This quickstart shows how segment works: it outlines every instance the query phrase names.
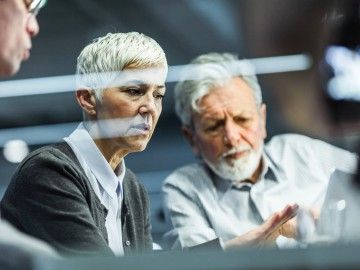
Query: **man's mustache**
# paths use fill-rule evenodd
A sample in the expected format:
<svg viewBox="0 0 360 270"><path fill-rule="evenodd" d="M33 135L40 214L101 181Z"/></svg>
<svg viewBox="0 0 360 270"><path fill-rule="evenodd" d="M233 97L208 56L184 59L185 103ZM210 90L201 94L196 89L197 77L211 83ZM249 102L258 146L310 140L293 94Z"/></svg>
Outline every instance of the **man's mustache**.
<svg viewBox="0 0 360 270"><path fill-rule="evenodd" d="M227 151L221 155L221 158L226 158L227 156L235 154L241 152L247 151L251 151L253 149L248 145L239 145L241 146L234 147Z"/></svg>

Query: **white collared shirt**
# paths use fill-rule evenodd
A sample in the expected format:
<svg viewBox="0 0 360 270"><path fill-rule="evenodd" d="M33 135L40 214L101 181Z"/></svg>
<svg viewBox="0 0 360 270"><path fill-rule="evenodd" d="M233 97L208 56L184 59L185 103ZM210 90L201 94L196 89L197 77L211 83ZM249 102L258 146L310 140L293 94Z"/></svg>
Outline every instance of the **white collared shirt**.
<svg viewBox="0 0 360 270"><path fill-rule="evenodd" d="M78 127L67 137L64 138L74 152L86 174L94 191L104 207L105 206L108 211L106 218L105 226L107 231L109 246L116 256L120 256L124 254L122 239L121 210L123 197L123 181L126 169L124 159L115 171L117 172L114 172L105 158L102 154L89 134L83 123L80 123Z"/></svg>

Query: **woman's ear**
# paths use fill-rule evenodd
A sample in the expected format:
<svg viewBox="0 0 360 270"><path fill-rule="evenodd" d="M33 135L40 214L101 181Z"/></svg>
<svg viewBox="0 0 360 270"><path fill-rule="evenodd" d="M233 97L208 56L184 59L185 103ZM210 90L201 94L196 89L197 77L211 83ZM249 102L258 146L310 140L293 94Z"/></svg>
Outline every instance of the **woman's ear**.
<svg viewBox="0 0 360 270"><path fill-rule="evenodd" d="M83 89L79 89L75 91L76 98L78 103L85 113L86 113L90 116L95 116L96 114L96 99L94 91L92 89L88 89L84 88Z"/></svg>

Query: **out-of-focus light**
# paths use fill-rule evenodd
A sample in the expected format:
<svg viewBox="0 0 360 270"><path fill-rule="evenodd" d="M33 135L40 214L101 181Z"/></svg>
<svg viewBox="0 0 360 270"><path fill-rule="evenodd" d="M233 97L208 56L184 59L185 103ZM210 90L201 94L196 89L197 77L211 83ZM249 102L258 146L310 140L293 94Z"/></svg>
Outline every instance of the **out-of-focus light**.
<svg viewBox="0 0 360 270"><path fill-rule="evenodd" d="M347 100L356 101L360 102L360 56L359 52L353 51L347 48L339 46L332 46L327 49L325 58L327 62L334 71L334 77L329 80L327 87L327 91L330 97L336 100Z"/></svg>
<svg viewBox="0 0 360 270"><path fill-rule="evenodd" d="M15 163L19 163L26 157L29 152L29 150L28 146L25 141L19 140L11 140L4 144L4 146L3 153L5 158L10 162Z"/></svg>
<svg viewBox="0 0 360 270"><path fill-rule="evenodd" d="M345 200L341 200L339 201L338 201L336 205L336 209L339 211L343 211L346 207L346 202Z"/></svg>
<svg viewBox="0 0 360 270"><path fill-rule="evenodd" d="M349 100L356 101L360 102L360 73L358 77L356 77L343 75L332 78L328 83L328 94L335 100Z"/></svg>

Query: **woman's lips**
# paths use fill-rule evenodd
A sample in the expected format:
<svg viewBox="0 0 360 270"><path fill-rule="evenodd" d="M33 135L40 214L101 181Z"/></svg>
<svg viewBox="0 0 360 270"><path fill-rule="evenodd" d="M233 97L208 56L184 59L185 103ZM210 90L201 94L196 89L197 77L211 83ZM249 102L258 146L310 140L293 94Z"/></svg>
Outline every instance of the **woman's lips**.
<svg viewBox="0 0 360 270"><path fill-rule="evenodd" d="M141 124L133 126L130 128L132 135L145 135L149 133L151 128L152 127L148 124Z"/></svg>

